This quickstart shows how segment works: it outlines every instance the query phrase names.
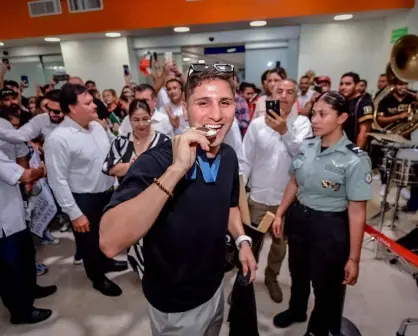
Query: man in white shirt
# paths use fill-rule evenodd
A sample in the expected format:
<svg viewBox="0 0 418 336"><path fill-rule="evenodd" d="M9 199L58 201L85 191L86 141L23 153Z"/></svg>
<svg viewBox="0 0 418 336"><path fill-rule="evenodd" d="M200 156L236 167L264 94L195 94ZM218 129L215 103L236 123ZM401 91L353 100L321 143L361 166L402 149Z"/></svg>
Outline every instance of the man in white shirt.
<svg viewBox="0 0 418 336"><path fill-rule="evenodd" d="M30 141L42 135L46 138L62 121L64 119L64 115L61 111L59 104L60 90L53 90L46 94L47 101L46 108L48 113L39 114L31 119L24 125L18 129L7 129L0 127L0 140L1 140L16 144Z"/></svg>
<svg viewBox="0 0 418 336"><path fill-rule="evenodd" d="M249 203L251 221L258 225L268 210L274 214L282 200L283 195L290 178L288 171L292 161L296 157L302 140L312 135L311 124L307 117L298 115L297 101L297 83L292 80L283 80L278 83L277 90L277 95L280 100L280 116L273 112L274 118L268 114L251 122L243 141L243 158L241 163L244 177L249 181L251 188ZM277 280L286 251L286 240L275 238L272 234L272 243L265 272L265 282L272 300L278 303L282 301L282 292Z"/></svg>
<svg viewBox="0 0 418 336"><path fill-rule="evenodd" d="M312 96L315 91L311 89L310 88L310 84L309 82L310 80L308 76L305 75L300 78L299 83L298 100L299 106L300 108L304 108L306 104L310 102L312 98Z"/></svg>
<svg viewBox="0 0 418 336"><path fill-rule="evenodd" d="M69 217L72 222L77 246L80 250L87 276L92 282L95 289L108 296L119 296L123 292L120 288L106 277L105 273L112 271L121 271L127 268L127 264L110 259L104 256L99 247L99 226L102 213L104 208L110 200L113 188L114 178L103 174L101 168L110 148L110 142L107 134L101 124L96 121L97 117L96 106L93 102L93 98L82 85L65 84L61 90L60 103L61 109L65 115L64 121L50 134L45 143L45 159L48 172L48 181L61 208Z"/></svg>
<svg viewBox="0 0 418 336"><path fill-rule="evenodd" d="M177 78L170 78L166 83L166 88L170 102L161 109L161 112L166 114L169 118L170 122L173 127L174 135L179 135L183 134L185 130L189 127L189 123L185 119L185 114L186 104L182 101L183 91L183 83Z"/></svg>
<svg viewBox="0 0 418 336"><path fill-rule="evenodd" d="M157 131L170 137L174 136L173 128L167 115L161 112L156 108L157 96L155 90L151 85L147 84L139 84L135 89L135 99L145 100L149 106L152 114L151 117L151 126L154 131ZM126 116L123 120L120 126L119 131L119 135L126 135L132 132L132 127L130 121L129 116Z"/></svg>
<svg viewBox="0 0 418 336"><path fill-rule="evenodd" d="M19 182L31 184L45 175L44 168L25 169L16 163L13 152L17 152L14 145L2 143L2 147L9 146L12 158L8 157L3 150L0 150L0 201L2 208L0 212L0 269L2 270L0 284L0 296L5 307L9 310L12 324L32 324L41 322L51 317L52 311L47 309L38 309L33 306L34 299L48 296L56 292L56 286L41 287L36 284L35 251L31 235L25 221L25 211L20 189ZM26 155L28 150L26 146Z"/></svg>

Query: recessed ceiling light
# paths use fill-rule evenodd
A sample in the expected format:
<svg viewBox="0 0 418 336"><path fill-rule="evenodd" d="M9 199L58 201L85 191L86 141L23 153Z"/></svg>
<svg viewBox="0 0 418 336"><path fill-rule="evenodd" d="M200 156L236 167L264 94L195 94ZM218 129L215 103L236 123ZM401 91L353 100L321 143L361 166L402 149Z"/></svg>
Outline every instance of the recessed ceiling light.
<svg viewBox="0 0 418 336"><path fill-rule="evenodd" d="M2 42L0 42L0 46L4 46L4 43Z"/></svg>
<svg viewBox="0 0 418 336"><path fill-rule="evenodd" d="M264 26L268 23L265 21L252 21L251 23L250 21L250 26L255 27L259 27Z"/></svg>
<svg viewBox="0 0 418 336"><path fill-rule="evenodd" d="M47 42L60 42L60 38L54 37L47 37L43 39Z"/></svg>
<svg viewBox="0 0 418 336"><path fill-rule="evenodd" d="M188 27L175 27L174 30L176 32L180 32L178 33L182 32L186 32L190 31L190 28Z"/></svg>
<svg viewBox="0 0 418 336"><path fill-rule="evenodd" d="M121 35L121 33L115 32L109 32L104 35L107 37L113 38L117 37L120 37Z"/></svg>
<svg viewBox="0 0 418 336"><path fill-rule="evenodd" d="M199 60L198 63L203 64L205 63L205 60Z"/></svg>
<svg viewBox="0 0 418 336"><path fill-rule="evenodd" d="M343 14L341 15L336 15L334 18L334 20L339 21L349 20L353 18L353 15L351 14Z"/></svg>
<svg viewBox="0 0 418 336"><path fill-rule="evenodd" d="M186 57L182 59L184 60L182 61L186 62L190 61L190 58Z"/></svg>
<svg viewBox="0 0 418 336"><path fill-rule="evenodd" d="M273 61L272 63L271 61L267 63L268 68L269 67L273 66Z"/></svg>
<svg viewBox="0 0 418 336"><path fill-rule="evenodd" d="M231 48L227 49L227 52L230 53L236 52L236 48Z"/></svg>

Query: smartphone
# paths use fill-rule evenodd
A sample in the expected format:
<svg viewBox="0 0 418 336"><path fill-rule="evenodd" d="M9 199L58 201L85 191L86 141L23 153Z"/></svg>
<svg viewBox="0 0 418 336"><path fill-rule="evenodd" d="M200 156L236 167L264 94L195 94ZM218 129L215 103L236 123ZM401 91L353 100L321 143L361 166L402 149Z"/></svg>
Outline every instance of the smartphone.
<svg viewBox="0 0 418 336"><path fill-rule="evenodd" d="M21 82L23 82L25 88L28 88L29 87L29 83L28 76L24 75L22 75L21 78Z"/></svg>
<svg viewBox="0 0 418 336"><path fill-rule="evenodd" d="M54 74L53 77L53 81L54 79L55 83L61 82L65 82L68 81L69 77L69 75L67 74Z"/></svg>
<svg viewBox="0 0 418 336"><path fill-rule="evenodd" d="M9 60L7 57L9 54L8 51L3 51L3 55L6 56L6 57L2 58L2 62L6 65L8 70L10 71L11 67Z"/></svg>
<svg viewBox="0 0 418 336"><path fill-rule="evenodd" d="M314 91L315 91L321 94L323 93L323 88L321 86L317 85L314 86Z"/></svg>
<svg viewBox="0 0 418 336"><path fill-rule="evenodd" d="M266 111L269 116L273 118L275 118L275 114L278 116L280 116L280 100L266 100L265 105L266 103ZM272 110L273 112L273 113L271 112Z"/></svg>
<svg viewBox="0 0 418 336"><path fill-rule="evenodd" d="M130 74L129 66L127 65L123 65L124 73L125 76L129 76Z"/></svg>
<svg viewBox="0 0 418 336"><path fill-rule="evenodd" d="M165 52L165 61L168 63L172 63L173 61L173 53L171 52Z"/></svg>

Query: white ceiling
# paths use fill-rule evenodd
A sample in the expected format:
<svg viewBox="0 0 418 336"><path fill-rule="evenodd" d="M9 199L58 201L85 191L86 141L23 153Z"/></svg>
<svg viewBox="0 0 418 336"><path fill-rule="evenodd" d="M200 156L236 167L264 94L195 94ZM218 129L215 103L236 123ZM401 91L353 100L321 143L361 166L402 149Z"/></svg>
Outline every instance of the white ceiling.
<svg viewBox="0 0 418 336"><path fill-rule="evenodd" d="M273 27L304 24L312 24L328 22L333 22L333 15L322 15L320 16L309 16L289 18L284 18L268 20L268 25L264 27ZM250 29L248 20L243 22L231 22L231 23L192 25L190 32L191 33L218 32L230 30ZM126 31L119 31L123 36L142 37L174 35L172 27L163 27L165 28L146 29ZM35 46L52 44L43 40L43 36L38 38L30 38L10 40L1 40L6 44L1 49L24 46ZM362 12L354 13L354 20L362 20L382 18L401 12L404 12L408 10L379 10L381 11ZM104 32L99 33L75 34L58 36L62 41L84 39L91 39L104 38Z"/></svg>

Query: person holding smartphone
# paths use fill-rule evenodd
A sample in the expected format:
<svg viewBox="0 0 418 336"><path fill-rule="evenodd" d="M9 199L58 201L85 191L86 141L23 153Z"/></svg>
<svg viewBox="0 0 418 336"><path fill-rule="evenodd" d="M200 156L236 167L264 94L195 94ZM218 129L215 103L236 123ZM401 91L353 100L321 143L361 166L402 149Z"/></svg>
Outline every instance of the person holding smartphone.
<svg viewBox="0 0 418 336"><path fill-rule="evenodd" d="M291 177L273 223L273 231L276 239L283 237L283 232L288 237L289 257L289 268L292 282L289 308L274 317L274 325L279 328L286 328L296 322L304 322L307 318L307 309L311 283L315 293L315 305L309 321L306 336L313 335L318 336L341 335L341 319L346 285L355 285L358 277L361 250L366 220L366 203L372 196L371 184L372 180L370 159L367 154L350 141L343 130L343 125L348 117L348 107L343 96L334 90L321 95L313 109L312 124L315 137L310 138L303 142L298 154L291 165Z"/></svg>
<svg viewBox="0 0 418 336"><path fill-rule="evenodd" d="M248 204L252 223L259 225L267 211L275 213L282 200L285 189L290 179L288 171L292 161L296 157L300 145L305 138L313 135L309 118L298 114L297 107L297 83L290 79L280 81L277 86L277 92L272 95L278 100L266 100L266 106L267 114L262 118L258 118L250 123L243 141L243 154L241 162L244 180L248 180L251 187ZM265 283L271 298L274 302L279 303L283 300L283 295L277 280L286 251L287 241L282 237L277 238L273 236L272 243L268 257L267 266L265 272ZM261 243L255 253L257 257L262 247Z"/></svg>

